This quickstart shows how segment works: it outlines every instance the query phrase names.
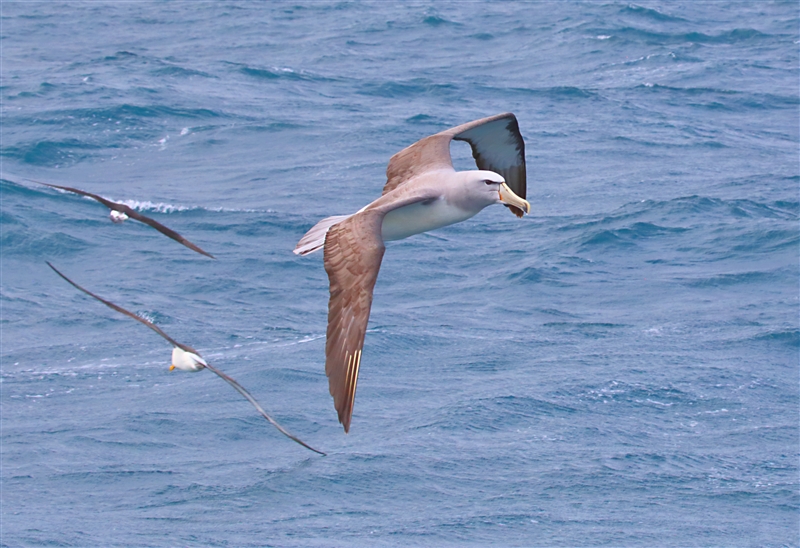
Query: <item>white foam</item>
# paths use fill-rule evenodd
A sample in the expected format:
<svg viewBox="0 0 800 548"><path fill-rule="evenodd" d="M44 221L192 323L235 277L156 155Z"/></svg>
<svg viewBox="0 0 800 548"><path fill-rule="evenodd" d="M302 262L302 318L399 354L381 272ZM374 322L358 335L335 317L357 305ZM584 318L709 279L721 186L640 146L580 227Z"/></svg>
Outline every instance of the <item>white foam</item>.
<svg viewBox="0 0 800 548"><path fill-rule="evenodd" d="M159 202L160 203L154 203L150 201L128 200L112 200L128 206L137 211L154 211L160 213L169 213L177 211L185 211L199 208L196 207L182 206Z"/></svg>

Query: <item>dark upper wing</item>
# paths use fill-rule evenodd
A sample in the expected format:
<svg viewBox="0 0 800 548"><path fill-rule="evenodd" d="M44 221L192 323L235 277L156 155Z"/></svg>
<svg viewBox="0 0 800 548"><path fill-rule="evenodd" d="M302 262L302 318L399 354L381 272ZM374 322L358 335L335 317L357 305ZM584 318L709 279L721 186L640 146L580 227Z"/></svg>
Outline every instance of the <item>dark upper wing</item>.
<svg viewBox="0 0 800 548"><path fill-rule="evenodd" d="M287 431L277 422L268 415L250 393L245 389L236 381L226 374L206 363L206 368L210 370L227 382L242 395L258 410L260 414L282 433L289 438L308 449L324 456L327 454L314 448L304 442Z"/></svg>
<svg viewBox="0 0 800 548"><path fill-rule="evenodd" d="M211 258L215 257L189 241L173 230L144 215L141 214L124 204L117 203L106 199L98 195L74 188L45 183L37 181L39 184L71 192L92 198L105 205L110 209L124 213L129 217L148 225L154 228L163 234L174 240L199 253Z"/></svg>
<svg viewBox="0 0 800 548"><path fill-rule="evenodd" d="M125 209L119 209L119 211L123 211L128 216L152 227L172 239L197 252L211 258L215 258L213 255L205 251L188 240L173 230L163 225L152 219L137 212L131 208L122 204L117 204Z"/></svg>
<svg viewBox="0 0 800 548"><path fill-rule="evenodd" d="M390 160L387 170L387 181L382 194L388 193L415 176L428 170L440 168L453 168L450 153L450 143L452 139L465 141L470 144L478 168L495 172L503 176L511 189L522 198L526 198L526 173L524 144L516 117L511 113L504 113L463 124L425 138L395 154Z"/></svg>
<svg viewBox="0 0 800 548"><path fill-rule="evenodd" d="M340 422L348 433L351 419L364 340L372 302L373 290L385 249L381 236L383 213L367 210L351 217L330 229L327 234L324 251L324 264L330 280L330 293L326 349L326 374L329 379L329 387Z"/></svg>
<svg viewBox="0 0 800 548"><path fill-rule="evenodd" d="M448 131L454 139L468 142L472 148L473 156L479 169L496 172L504 177L508 186L521 198L526 198L526 180L525 147L516 117L511 113L505 113L459 126Z"/></svg>
<svg viewBox="0 0 800 548"><path fill-rule="evenodd" d="M155 331L173 345L181 348L184 350L197 354L197 351L186 345L181 344L173 339L153 323L115 304L102 298L79 285L67 277L57 269L49 262L47 262L48 266L52 269L62 278L76 288L101 302L107 306L115 310L140 322Z"/></svg>
<svg viewBox="0 0 800 548"><path fill-rule="evenodd" d="M125 208L131 209L122 204L119 204L101 197L101 196L85 191L71 187L57 185L36 181L38 183L47 186L89 197L94 199L113 210L127 213Z"/></svg>

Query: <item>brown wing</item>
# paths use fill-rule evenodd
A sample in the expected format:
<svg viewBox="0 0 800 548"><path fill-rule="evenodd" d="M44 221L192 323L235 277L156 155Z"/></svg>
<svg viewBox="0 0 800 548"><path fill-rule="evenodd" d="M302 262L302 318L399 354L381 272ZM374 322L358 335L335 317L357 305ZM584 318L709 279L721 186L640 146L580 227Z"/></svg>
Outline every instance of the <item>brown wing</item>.
<svg viewBox="0 0 800 548"><path fill-rule="evenodd" d="M260 414L283 434L297 443L318 454L325 456L325 453L314 448L290 433L269 415L264 410L261 406L249 392L241 386L238 382L228 375L208 364L205 367L227 382L243 396L258 410Z"/></svg>
<svg viewBox="0 0 800 548"><path fill-rule="evenodd" d="M409 146L392 156L387 167L387 182L384 187L382 194L387 194L405 182L420 174L433 169L453 169L449 148L452 136L444 133L440 133L425 138Z"/></svg>
<svg viewBox="0 0 800 548"><path fill-rule="evenodd" d="M105 205L110 209L124 213L129 217L148 225L154 228L163 234L189 248L199 253L211 258L215 257L194 244L173 230L144 215L141 214L124 204L113 202L95 194L71 187L62 186L35 181L36 182L43 185L67 191L92 198Z"/></svg>
<svg viewBox="0 0 800 548"><path fill-rule="evenodd" d="M101 196L85 191L71 187L50 184L38 181L34 181L40 184L50 187L78 194L84 196L92 198L105 205L110 209L125 212L124 208L128 208L122 204L119 204L101 197Z"/></svg>
<svg viewBox="0 0 800 548"><path fill-rule="evenodd" d="M330 291L326 351L326 374L329 379L329 387L340 422L348 433L352 414L363 345L373 297L373 290L385 249L381 236L382 212L366 210L351 217L330 229L327 234L324 251L324 265L330 281Z"/></svg>
<svg viewBox="0 0 800 548"><path fill-rule="evenodd" d="M185 350L200 355L197 351L187 345L181 344L173 339L157 326L151 322L113 303L102 298L79 285L70 279L53 266L50 262L46 262L50 268L56 272L60 277L79 290L101 302L107 306L133 319L138 321L153 330L173 345Z"/></svg>
<svg viewBox="0 0 800 548"><path fill-rule="evenodd" d="M382 194L388 193L415 176L432 169L453 168L450 153L450 143L452 139L465 141L470 144L478 168L495 172L503 176L511 189L522 198L526 198L526 174L524 141L520 133L516 117L511 113L504 113L463 124L425 138L395 154L390 160L387 170L387 181Z"/></svg>
<svg viewBox="0 0 800 548"><path fill-rule="evenodd" d="M172 239L197 252L211 258L215 258L213 255L205 251L182 236L178 233L152 219L137 212L131 208L123 204L117 204L124 209L119 209L119 211L123 211L128 216L152 227Z"/></svg>

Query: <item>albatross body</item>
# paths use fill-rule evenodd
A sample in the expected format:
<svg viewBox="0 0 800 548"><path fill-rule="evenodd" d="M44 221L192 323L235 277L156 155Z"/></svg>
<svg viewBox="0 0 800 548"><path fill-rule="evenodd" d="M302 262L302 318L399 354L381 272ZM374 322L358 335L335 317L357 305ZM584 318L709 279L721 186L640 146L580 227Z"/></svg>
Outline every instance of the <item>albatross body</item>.
<svg viewBox="0 0 800 548"><path fill-rule="evenodd" d="M325 455L325 453L312 447L290 433L266 413L254 397L235 380L231 377L207 363L197 350L187 345L178 342L165 333L161 328L149 321L93 293L74 282L54 267L51 263L47 262L48 266L62 278L74 287L111 308L145 325L160 335L173 346L172 357L172 363L169 370L177 369L189 372L196 372L207 369L223 379L250 402L264 418L274 426L283 434L297 443L318 454Z"/></svg>
<svg viewBox="0 0 800 548"><path fill-rule="evenodd" d="M64 191L73 193L91 198L99 202L109 208L109 218L115 224L120 224L131 218L148 225L154 228L163 234L189 248L196 252L211 258L215 258L214 256L191 242L175 231L140 213L125 204L114 202L95 194L75 188L46 183L38 181L33 181L46 186Z"/></svg>
<svg viewBox="0 0 800 548"><path fill-rule="evenodd" d="M387 180L382 196L354 214L329 217L316 224L297 244L294 253L305 255L324 248L324 265L330 281L330 293L326 349L326 372L340 423L349 431L363 346L372 300L373 290L385 249L384 242L402 239L469 219L488 205L505 204L518 218L531 211L526 199L526 179L524 145L515 115L506 113L470 122L422 139L392 156L387 169ZM457 172L453 167L450 152L450 144L453 139L469 142L479 170Z"/></svg>

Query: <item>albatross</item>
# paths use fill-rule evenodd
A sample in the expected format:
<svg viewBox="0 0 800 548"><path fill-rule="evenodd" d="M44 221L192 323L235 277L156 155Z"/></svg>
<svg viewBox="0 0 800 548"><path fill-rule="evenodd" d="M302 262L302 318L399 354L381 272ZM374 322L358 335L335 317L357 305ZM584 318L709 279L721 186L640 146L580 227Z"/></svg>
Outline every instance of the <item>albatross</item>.
<svg viewBox="0 0 800 548"><path fill-rule="evenodd" d="M294 250L295 254L306 255L324 248L324 266L330 281L330 293L326 339L326 373L335 408L345 433L349 432L364 342L376 281L387 241L397 240L469 219L489 205L502 203L518 217L530 212L530 205L526 200L526 173L524 145L515 114L504 113L470 122L424 138L392 156L386 170L387 180L380 197L354 214L329 217L320 221L303 236ZM470 145L478 170L456 171L453 166L450 151L451 140L465 141Z"/></svg>
<svg viewBox="0 0 800 548"><path fill-rule="evenodd" d="M208 253L173 230L144 215L139 213L125 204L114 202L92 193L75 188L46 183L38 181L33 181L39 184L88 197L92 198L106 206L110 209L109 218L116 224L122 223L130 217L145 224L149 225L168 237L201 254L211 258L215 258L212 254Z"/></svg>
<svg viewBox="0 0 800 548"><path fill-rule="evenodd" d="M173 346L172 357L172 363L169 370L177 369L190 372L197 372L204 369L208 369L227 382L251 403L261 415L287 437L308 449L323 456L327 454L312 447L290 433L266 413L253 396L231 377L207 363L197 350L187 345L177 342L157 326L151 322L87 290L70 279L49 262L46 263L62 278L74 287L111 308L147 326L168 341Z"/></svg>

